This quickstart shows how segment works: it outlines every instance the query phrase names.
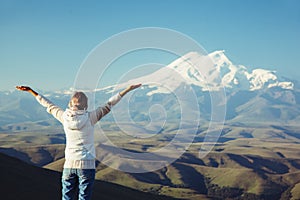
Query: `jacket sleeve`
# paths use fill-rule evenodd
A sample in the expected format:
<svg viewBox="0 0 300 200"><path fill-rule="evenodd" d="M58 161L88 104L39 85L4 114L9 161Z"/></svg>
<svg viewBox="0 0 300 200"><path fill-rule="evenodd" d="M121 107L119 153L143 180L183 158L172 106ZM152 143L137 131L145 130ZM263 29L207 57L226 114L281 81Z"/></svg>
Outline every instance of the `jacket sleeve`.
<svg viewBox="0 0 300 200"><path fill-rule="evenodd" d="M120 94L118 93L110 98L107 103L103 106L98 107L97 109L91 112L90 113L90 117L92 125L96 124L99 120L111 111L111 107L117 104L121 99L122 98Z"/></svg>
<svg viewBox="0 0 300 200"><path fill-rule="evenodd" d="M49 113L55 117L56 119L62 123L63 123L63 119L62 116L64 112L64 110L54 104L49 100L43 96L39 94L39 95L36 96L36 100L44 107L46 107L48 113Z"/></svg>

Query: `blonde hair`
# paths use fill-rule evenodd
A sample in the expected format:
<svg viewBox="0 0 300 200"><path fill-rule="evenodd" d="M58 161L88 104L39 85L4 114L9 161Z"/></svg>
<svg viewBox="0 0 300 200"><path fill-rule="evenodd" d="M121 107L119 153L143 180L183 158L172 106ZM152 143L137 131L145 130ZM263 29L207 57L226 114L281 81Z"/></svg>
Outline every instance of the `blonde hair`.
<svg viewBox="0 0 300 200"><path fill-rule="evenodd" d="M74 110L86 110L88 106L88 99L86 95L82 92L75 92L71 98L68 106L70 106L68 107Z"/></svg>

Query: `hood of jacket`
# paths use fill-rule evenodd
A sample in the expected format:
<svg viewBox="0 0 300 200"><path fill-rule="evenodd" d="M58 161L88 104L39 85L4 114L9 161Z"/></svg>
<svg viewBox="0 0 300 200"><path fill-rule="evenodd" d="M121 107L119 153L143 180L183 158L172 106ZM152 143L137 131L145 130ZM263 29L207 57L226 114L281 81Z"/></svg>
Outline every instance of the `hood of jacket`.
<svg viewBox="0 0 300 200"><path fill-rule="evenodd" d="M72 130L79 130L83 128L89 119L88 112L85 110L77 110L75 111L70 109L66 109L66 110L63 115L64 124L64 128L65 127Z"/></svg>

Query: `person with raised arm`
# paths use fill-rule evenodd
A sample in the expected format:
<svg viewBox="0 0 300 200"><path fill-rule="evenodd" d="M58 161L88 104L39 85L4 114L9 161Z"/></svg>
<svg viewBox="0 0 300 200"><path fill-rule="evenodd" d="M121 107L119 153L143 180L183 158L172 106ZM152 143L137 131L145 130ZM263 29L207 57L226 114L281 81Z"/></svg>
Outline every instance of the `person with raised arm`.
<svg viewBox="0 0 300 200"><path fill-rule="evenodd" d="M124 95L133 90L140 87L140 83L135 85L131 85L125 89L110 98L106 104L92 111L87 111L88 105L88 98L84 93L79 91L74 93L69 101L68 108L65 110L54 104L49 100L35 91L31 88L27 86L15 86L19 90L31 93L42 106L46 107L48 113L52 114L56 119L62 123L66 137L65 160L62 176L62 200L73 200L78 190L78 200L87 200L91 199L93 186L95 178L95 156L94 133L94 125L104 116L110 112L112 106L118 103Z"/></svg>

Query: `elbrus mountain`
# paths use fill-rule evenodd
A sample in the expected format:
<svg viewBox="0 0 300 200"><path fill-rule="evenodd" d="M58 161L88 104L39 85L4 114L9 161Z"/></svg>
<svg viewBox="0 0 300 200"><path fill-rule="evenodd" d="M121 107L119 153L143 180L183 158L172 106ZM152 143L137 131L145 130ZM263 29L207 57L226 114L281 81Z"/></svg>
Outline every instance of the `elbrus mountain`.
<svg viewBox="0 0 300 200"><path fill-rule="evenodd" d="M130 118L135 121L152 121L151 117L157 120L164 118L173 121L179 120L182 116L182 104L187 105L191 105L197 103L198 110L192 109L185 105L185 109L191 109L190 114L200 113L200 119L206 121L211 120L211 93L217 91L224 90L226 110L225 117L226 123L243 123L241 124L254 123L269 122L277 124L296 124L300 119L300 89L298 81L280 76L280 72L277 72L264 69L256 69L250 70L249 67L233 64L223 51L216 51L206 55L202 55L196 52L191 52L177 59L168 65L150 74L129 81L103 88L95 89L95 106L103 104L107 99L121 88L133 82L138 82L144 85L130 100ZM28 122L37 122L43 125L48 123L49 115L30 97L17 91L7 92L2 91L0 94L0 130L5 131L14 130L22 130L22 125L18 127L12 126L14 124ZM54 102L64 108L66 107L73 89L41 93ZM178 100L178 95L183 95L175 91L184 91L186 90L192 91L195 94L194 99L188 98ZM150 111L152 106L158 104L165 109L164 113L158 112L154 112L153 116L149 116ZM129 112L126 110L118 109L119 115L127 117L117 119L124 121L128 120L128 114L121 112ZM206 71L205 65L213 65L213 67ZM105 120L113 120L113 116L109 116ZM36 86L32 86L38 89L43 89ZM214 79L218 76L218 80Z"/></svg>

